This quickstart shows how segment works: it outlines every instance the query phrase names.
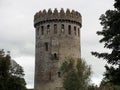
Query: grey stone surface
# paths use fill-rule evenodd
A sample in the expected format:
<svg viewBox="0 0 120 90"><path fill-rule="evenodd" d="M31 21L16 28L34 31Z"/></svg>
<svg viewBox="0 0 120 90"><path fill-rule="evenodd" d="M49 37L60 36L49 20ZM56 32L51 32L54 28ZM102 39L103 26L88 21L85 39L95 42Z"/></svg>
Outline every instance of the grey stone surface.
<svg viewBox="0 0 120 90"><path fill-rule="evenodd" d="M79 12L72 10L71 13L69 9L65 12L62 8L59 13L57 9L55 9L53 13L49 8L48 13L46 10L40 11L34 15L34 26L36 30L36 36L35 61L35 90L61 90L63 89L62 84L62 77L59 77L58 72L60 72L60 67L61 63L65 60L65 57L81 58L80 42L80 29L82 25L81 22L81 16ZM70 25L71 29L69 27Z"/></svg>

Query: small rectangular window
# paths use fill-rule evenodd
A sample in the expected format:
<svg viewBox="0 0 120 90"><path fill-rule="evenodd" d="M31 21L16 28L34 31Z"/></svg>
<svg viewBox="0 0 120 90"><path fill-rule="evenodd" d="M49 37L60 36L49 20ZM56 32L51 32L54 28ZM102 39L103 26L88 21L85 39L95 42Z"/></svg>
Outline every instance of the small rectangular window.
<svg viewBox="0 0 120 90"><path fill-rule="evenodd" d="M44 35L44 26L41 26L41 35Z"/></svg>
<svg viewBox="0 0 120 90"><path fill-rule="evenodd" d="M57 34L57 24L54 24L54 34Z"/></svg>
<svg viewBox="0 0 120 90"><path fill-rule="evenodd" d="M48 43L46 41L45 46L45 50L48 51Z"/></svg>
<svg viewBox="0 0 120 90"><path fill-rule="evenodd" d="M68 34L71 35L71 25L69 25L68 28Z"/></svg>
<svg viewBox="0 0 120 90"><path fill-rule="evenodd" d="M76 26L74 26L74 33L76 36Z"/></svg>

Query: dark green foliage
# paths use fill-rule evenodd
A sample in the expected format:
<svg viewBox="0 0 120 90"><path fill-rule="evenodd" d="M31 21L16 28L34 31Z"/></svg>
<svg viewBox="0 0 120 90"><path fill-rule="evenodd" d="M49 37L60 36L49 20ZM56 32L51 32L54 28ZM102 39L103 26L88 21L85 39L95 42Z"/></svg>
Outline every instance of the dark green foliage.
<svg viewBox="0 0 120 90"><path fill-rule="evenodd" d="M105 69L106 67L106 72L104 73L104 77L101 83L101 86L107 86L105 85L109 86L114 85L119 85L120 87L120 67L116 68L112 67L114 66L108 67L106 64Z"/></svg>
<svg viewBox="0 0 120 90"><path fill-rule="evenodd" d="M9 72L10 60L11 59L9 55L4 56L4 51L2 50L0 50L0 76L4 77L4 78L9 76Z"/></svg>
<svg viewBox="0 0 120 90"><path fill-rule="evenodd" d="M65 89L68 90L79 90L80 87L78 77L74 70L71 70L66 76L65 80L64 78L64 83L63 84Z"/></svg>
<svg viewBox="0 0 120 90"><path fill-rule="evenodd" d="M81 60L82 59L75 60L72 58L67 58L63 63L61 67L61 71L63 72L63 86L65 89L66 90L86 90L89 83L90 75L91 75L91 71L90 66L86 65L85 61Z"/></svg>
<svg viewBox="0 0 120 90"><path fill-rule="evenodd" d="M17 64L15 66L11 66L11 58L9 54L6 55L4 52L4 50L0 50L0 90L27 90L25 86L26 85L25 81L23 77L24 75L22 67Z"/></svg>
<svg viewBox="0 0 120 90"><path fill-rule="evenodd" d="M16 77L17 76L12 76L12 77L8 79L7 85L9 90L26 90L25 86L26 84L24 78Z"/></svg>
<svg viewBox="0 0 120 90"><path fill-rule="evenodd" d="M115 2L114 7L120 11L120 0L115 0Z"/></svg>
<svg viewBox="0 0 120 90"><path fill-rule="evenodd" d="M100 87L98 87L102 89L103 87L104 90L120 90L120 85L116 85L112 83L108 82L107 82L103 79L101 82ZM106 88L107 89L105 89L105 88Z"/></svg>
<svg viewBox="0 0 120 90"><path fill-rule="evenodd" d="M96 85L92 84L93 85L89 85L88 90L101 90L103 89L98 89L100 88Z"/></svg>
<svg viewBox="0 0 120 90"><path fill-rule="evenodd" d="M120 64L120 13L118 11L114 10L109 10L107 11L106 11L105 15L101 15L100 19L101 21L101 25L103 26L103 30L102 31L98 31L97 33L98 35L102 35L103 37L100 41L100 43L104 43L104 48L112 49L111 50L111 52L109 53L105 52L107 53L103 53L93 52L91 53L99 58L102 58L106 60L107 60L108 63L113 64Z"/></svg>
<svg viewBox="0 0 120 90"><path fill-rule="evenodd" d="M101 53L97 52L92 52L92 56L93 55L99 58L102 58L107 61L108 64L110 64L118 66L119 67L114 68L112 65L111 67L105 66L106 70L105 74L104 72L104 77L101 83L102 86L107 85L107 86L116 85L120 86L120 0L115 0L114 6L115 8L115 10L107 10L105 14L102 14L100 18L101 22L102 27L103 25L103 29L102 31L98 31L97 34L103 36L101 40L98 42L103 43L104 43L104 48L111 50L108 52L110 53L106 52Z"/></svg>
<svg viewBox="0 0 120 90"><path fill-rule="evenodd" d="M102 27L103 25L103 29L102 31L98 31L97 34L103 36L103 37L100 41L100 43L104 43L104 48L110 49L111 51L110 53L104 52L105 53L92 52L92 55L95 55L96 57L105 59L108 63L112 64L116 64L114 65L118 64L119 66L120 62L120 13L119 9L115 9L117 10L107 10L105 14L102 14L100 18L101 22ZM119 5L120 1L118 0L116 0L115 7L118 8L120 7L120 3Z"/></svg>

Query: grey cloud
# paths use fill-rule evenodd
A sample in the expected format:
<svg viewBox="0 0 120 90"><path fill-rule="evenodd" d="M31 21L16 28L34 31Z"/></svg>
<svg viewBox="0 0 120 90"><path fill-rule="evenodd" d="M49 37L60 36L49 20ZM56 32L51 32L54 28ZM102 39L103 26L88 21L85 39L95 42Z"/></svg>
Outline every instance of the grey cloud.
<svg viewBox="0 0 120 90"><path fill-rule="evenodd" d="M68 8L78 10L82 15L83 25L81 33L81 43L82 53L82 57L85 58L86 62L92 66L93 70L94 74L93 72L92 80L100 80L104 71L104 64L107 63L102 60L99 60L91 55L90 52L94 50L103 51L104 51L103 46L98 43L100 37L97 37L96 32L96 31L101 30L102 30L102 28L99 23L100 21L98 20L100 15L106 11L108 9L112 8L112 4L114 0L109 0L109 2L108 4L108 0L92 0L88 1L84 0L43 0L45 1L37 0L0 0L0 44L0 48L11 51L11 53L12 57L21 59L22 56L23 58L17 63L19 63L24 67L26 75L25 77L29 86L33 85L33 81L34 77L33 73L34 69L34 58L33 59L29 61L29 58L24 58L24 56L29 57L34 57L35 50L34 51L35 45L35 33L33 25L33 20L34 14L40 10L51 8L53 9L56 8L60 9L61 8ZM97 76L101 76L97 78L96 79ZM31 69L28 68L30 67Z"/></svg>
<svg viewBox="0 0 120 90"><path fill-rule="evenodd" d="M30 57L24 56L21 57L13 58L16 62L20 64L24 69L25 75L25 79L27 83L27 87L29 88L33 88L34 84L34 68L35 58L31 56Z"/></svg>

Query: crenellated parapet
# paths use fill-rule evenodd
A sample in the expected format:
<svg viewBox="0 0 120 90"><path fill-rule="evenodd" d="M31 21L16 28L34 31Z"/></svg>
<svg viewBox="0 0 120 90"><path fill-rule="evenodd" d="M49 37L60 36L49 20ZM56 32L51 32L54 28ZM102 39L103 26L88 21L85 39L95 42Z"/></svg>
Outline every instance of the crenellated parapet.
<svg viewBox="0 0 120 90"><path fill-rule="evenodd" d="M51 9L47 9L49 10L47 12L45 9L42 11L37 12L34 16L34 26L39 25L37 24L43 23L55 21L60 21L63 22L61 21L68 22L76 23L81 26L79 27L83 26L81 25L82 21L81 18L81 14L79 12L72 10L71 12L68 8L65 12L63 9L63 8L59 11L55 8L53 12Z"/></svg>

